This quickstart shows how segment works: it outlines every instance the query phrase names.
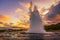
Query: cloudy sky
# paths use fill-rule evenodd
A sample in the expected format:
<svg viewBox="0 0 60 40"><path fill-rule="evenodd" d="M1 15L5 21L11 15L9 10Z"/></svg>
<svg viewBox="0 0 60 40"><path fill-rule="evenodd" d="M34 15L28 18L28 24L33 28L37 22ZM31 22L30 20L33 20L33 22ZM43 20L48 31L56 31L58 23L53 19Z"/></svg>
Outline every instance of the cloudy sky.
<svg viewBox="0 0 60 40"><path fill-rule="evenodd" d="M42 8L47 8L45 9L49 8L53 3L54 5L56 1L60 1L58 0L0 0L0 21L3 20L8 21L6 20L10 21L10 22L14 21L14 22L24 19L23 15L26 15L26 17L29 11L29 7L30 5L29 6L30 1L32 1L34 6L35 4L38 8L39 12L41 12ZM45 14L47 13L40 13L44 15ZM10 20L8 20L8 19L9 19Z"/></svg>

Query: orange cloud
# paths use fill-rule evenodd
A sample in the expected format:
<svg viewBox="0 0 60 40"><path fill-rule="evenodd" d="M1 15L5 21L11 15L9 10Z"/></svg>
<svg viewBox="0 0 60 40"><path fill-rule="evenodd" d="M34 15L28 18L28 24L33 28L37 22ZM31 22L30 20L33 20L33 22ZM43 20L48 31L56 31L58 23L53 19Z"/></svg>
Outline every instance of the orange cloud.
<svg viewBox="0 0 60 40"><path fill-rule="evenodd" d="M60 21L60 15L58 13L54 18L53 16L53 21Z"/></svg>
<svg viewBox="0 0 60 40"><path fill-rule="evenodd" d="M60 20L60 14L56 14L54 17L50 18L49 19L53 22L58 23Z"/></svg>
<svg viewBox="0 0 60 40"><path fill-rule="evenodd" d="M23 10L19 8L18 8L14 11L17 13L21 12Z"/></svg>
<svg viewBox="0 0 60 40"><path fill-rule="evenodd" d="M10 20L10 17L7 15L0 15L0 20Z"/></svg>
<svg viewBox="0 0 60 40"><path fill-rule="evenodd" d="M30 3L20 3L19 1L19 4L27 8L31 7L30 6Z"/></svg>
<svg viewBox="0 0 60 40"><path fill-rule="evenodd" d="M30 3L28 3L24 5L27 9L28 8L30 7Z"/></svg>

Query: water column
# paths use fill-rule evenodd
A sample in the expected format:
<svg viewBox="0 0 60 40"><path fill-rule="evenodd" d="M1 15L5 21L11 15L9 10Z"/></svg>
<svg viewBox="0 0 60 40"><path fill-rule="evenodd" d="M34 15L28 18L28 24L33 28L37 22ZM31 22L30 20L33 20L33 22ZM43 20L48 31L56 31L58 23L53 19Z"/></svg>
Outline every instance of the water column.
<svg viewBox="0 0 60 40"><path fill-rule="evenodd" d="M34 6L34 10L32 12L32 2L29 4L31 5L30 10L30 27L28 31L30 33L45 33L44 27L42 21L42 20L37 9L37 6Z"/></svg>

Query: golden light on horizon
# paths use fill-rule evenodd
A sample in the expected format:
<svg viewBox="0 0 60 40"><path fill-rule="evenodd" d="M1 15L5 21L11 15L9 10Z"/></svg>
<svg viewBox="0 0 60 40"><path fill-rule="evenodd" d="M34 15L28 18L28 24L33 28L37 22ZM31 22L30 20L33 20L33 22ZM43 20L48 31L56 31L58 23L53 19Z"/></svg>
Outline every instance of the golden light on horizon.
<svg viewBox="0 0 60 40"><path fill-rule="evenodd" d="M4 27L4 25L2 24L0 24L0 27Z"/></svg>
<svg viewBox="0 0 60 40"><path fill-rule="evenodd" d="M25 24L21 24L16 26L18 26L18 27L29 28L29 26Z"/></svg>
<svg viewBox="0 0 60 40"><path fill-rule="evenodd" d="M10 20L10 17L7 15L0 15L0 20Z"/></svg>

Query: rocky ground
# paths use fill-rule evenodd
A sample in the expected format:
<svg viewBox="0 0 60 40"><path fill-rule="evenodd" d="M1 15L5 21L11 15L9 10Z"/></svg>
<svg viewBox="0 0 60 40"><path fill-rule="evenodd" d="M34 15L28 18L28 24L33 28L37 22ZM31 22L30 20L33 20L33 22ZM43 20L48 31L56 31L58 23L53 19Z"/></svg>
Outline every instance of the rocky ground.
<svg viewBox="0 0 60 40"><path fill-rule="evenodd" d="M1 32L0 35L0 40L60 40L60 33L56 32L52 33L37 33L39 34L35 33L26 33L18 31L16 32Z"/></svg>

